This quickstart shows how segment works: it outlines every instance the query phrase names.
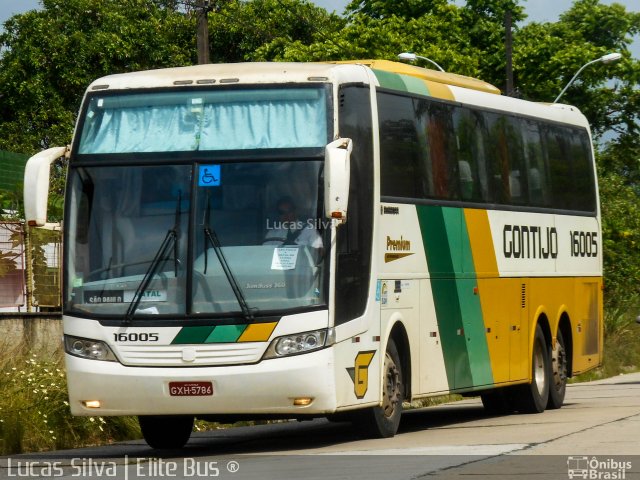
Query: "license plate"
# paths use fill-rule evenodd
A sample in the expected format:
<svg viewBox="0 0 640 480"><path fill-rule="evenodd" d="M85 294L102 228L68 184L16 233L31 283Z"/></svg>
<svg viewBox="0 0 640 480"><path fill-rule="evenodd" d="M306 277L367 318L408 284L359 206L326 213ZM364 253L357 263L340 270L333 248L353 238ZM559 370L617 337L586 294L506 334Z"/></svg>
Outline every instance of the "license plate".
<svg viewBox="0 0 640 480"><path fill-rule="evenodd" d="M209 396L213 395L213 389L212 382L169 382L169 392L171 396Z"/></svg>

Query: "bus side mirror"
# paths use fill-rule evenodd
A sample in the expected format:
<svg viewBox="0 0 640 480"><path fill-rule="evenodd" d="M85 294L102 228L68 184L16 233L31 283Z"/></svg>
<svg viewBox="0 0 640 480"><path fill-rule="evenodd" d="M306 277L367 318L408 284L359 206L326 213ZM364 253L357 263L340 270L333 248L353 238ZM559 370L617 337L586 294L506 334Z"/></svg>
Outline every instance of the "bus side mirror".
<svg viewBox="0 0 640 480"><path fill-rule="evenodd" d="M325 205L325 213L328 218L335 219L342 223L346 222L349 192L350 178L350 156L353 147L352 140L348 138L342 138L328 144L325 148L324 183Z"/></svg>
<svg viewBox="0 0 640 480"><path fill-rule="evenodd" d="M47 208L49 184L50 172L50 165L56 160L64 156L68 147L55 147L43 151L31 157L26 164L24 176L24 199L25 219L28 225L33 226L45 226L47 218Z"/></svg>

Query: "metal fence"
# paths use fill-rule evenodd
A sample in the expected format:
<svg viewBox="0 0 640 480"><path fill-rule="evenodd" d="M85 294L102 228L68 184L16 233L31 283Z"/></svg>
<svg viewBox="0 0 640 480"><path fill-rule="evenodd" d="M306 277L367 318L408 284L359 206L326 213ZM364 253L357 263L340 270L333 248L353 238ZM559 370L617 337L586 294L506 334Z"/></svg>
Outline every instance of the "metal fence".
<svg viewBox="0 0 640 480"><path fill-rule="evenodd" d="M53 230L28 227L21 223L9 222L1 222L0 227L0 308L27 312L60 310L61 304L61 231Z"/></svg>

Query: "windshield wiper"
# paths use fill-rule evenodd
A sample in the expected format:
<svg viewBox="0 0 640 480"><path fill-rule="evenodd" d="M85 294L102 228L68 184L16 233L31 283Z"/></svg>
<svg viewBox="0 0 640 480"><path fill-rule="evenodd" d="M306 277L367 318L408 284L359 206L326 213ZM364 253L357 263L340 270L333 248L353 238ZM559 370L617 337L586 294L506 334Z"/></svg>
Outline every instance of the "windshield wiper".
<svg viewBox="0 0 640 480"><path fill-rule="evenodd" d="M210 204L208 196L207 198L207 208L205 214L205 224L204 228L205 240L205 259L204 274L206 275L208 260L206 241L208 240L211 244L234 294L242 312L243 316L247 322L253 322L255 319L243 293L232 271L229 266L216 233L214 229L209 227L210 213Z"/></svg>
<svg viewBox="0 0 640 480"><path fill-rule="evenodd" d="M125 325L130 323L141 301L143 296L162 262L168 258L164 258L173 246L174 252L174 271L177 279L179 262L178 258L179 250L180 223L181 213L181 197L182 193L180 190L176 208L175 219L173 228L169 229L164 239L145 273L142 281L139 285L128 308L123 321Z"/></svg>

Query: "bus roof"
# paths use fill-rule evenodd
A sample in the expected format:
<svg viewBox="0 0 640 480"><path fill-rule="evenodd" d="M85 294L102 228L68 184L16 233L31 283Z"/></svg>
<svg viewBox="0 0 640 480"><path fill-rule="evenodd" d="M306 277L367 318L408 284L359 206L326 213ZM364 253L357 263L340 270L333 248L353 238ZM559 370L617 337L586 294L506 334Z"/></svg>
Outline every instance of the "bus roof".
<svg viewBox="0 0 640 480"><path fill-rule="evenodd" d="M424 80L486 92L500 95L501 91L496 87L484 81L470 77L451 73L422 68L407 64L385 60L350 60L346 61L330 62L337 64L358 64L365 65L373 69L378 70L415 77Z"/></svg>
<svg viewBox="0 0 640 480"><path fill-rule="evenodd" d="M577 108L567 105L532 102L503 96L498 88L484 81L460 75L417 67L403 63L384 60L351 60L347 61L308 63L267 62L211 64L140 71L106 76L95 80L86 91L100 91L181 87L233 84L274 84L341 82L368 84L371 80L365 69L371 69L375 75L377 86L431 96L437 98L507 111L517 111L521 113L566 123L589 125Z"/></svg>

